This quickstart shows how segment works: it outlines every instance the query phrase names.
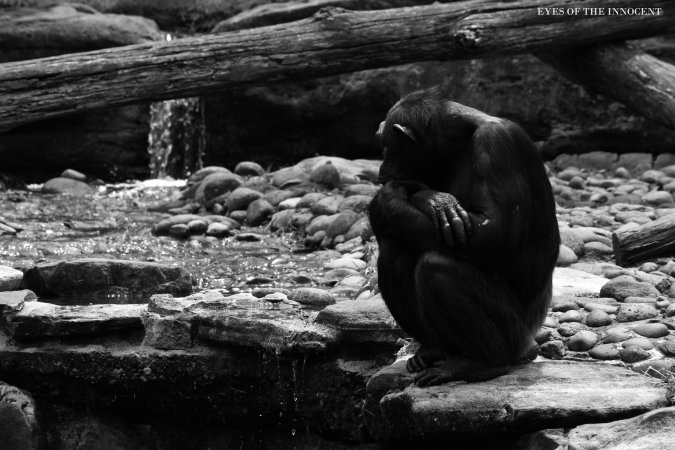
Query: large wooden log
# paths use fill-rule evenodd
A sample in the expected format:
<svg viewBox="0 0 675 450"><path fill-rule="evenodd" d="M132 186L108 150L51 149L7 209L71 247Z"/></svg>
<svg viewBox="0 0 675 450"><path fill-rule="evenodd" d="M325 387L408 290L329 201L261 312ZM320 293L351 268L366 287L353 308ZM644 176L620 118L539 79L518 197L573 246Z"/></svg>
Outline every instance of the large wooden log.
<svg viewBox="0 0 675 450"><path fill-rule="evenodd" d="M671 128L675 128L675 66L654 57L637 48L624 43L614 43L610 44L600 44L583 48L574 48L559 52L548 52L537 56L553 66L569 79L584 86L593 92L604 94L617 100L629 107L639 114Z"/></svg>
<svg viewBox="0 0 675 450"><path fill-rule="evenodd" d="M670 214L654 221L631 229L613 233L612 238L616 262L619 265L624 266L636 263L652 257L666 255L671 255L675 253L675 214Z"/></svg>
<svg viewBox="0 0 675 450"><path fill-rule="evenodd" d="M361 12L330 9L321 11L311 18L293 23L160 43L145 44L37 60L0 65L0 128L8 128L40 119L101 108L147 101L203 94L216 90L290 80L298 80L416 61L483 57L497 54L541 51L547 48L590 44L608 40L619 40L659 34L675 20L675 8L669 8L669 0L653 0L649 7L661 9L658 15L589 16L581 15L545 15L540 8L642 7L642 0L523 0L501 3L485 0L474 0L465 2Z"/></svg>

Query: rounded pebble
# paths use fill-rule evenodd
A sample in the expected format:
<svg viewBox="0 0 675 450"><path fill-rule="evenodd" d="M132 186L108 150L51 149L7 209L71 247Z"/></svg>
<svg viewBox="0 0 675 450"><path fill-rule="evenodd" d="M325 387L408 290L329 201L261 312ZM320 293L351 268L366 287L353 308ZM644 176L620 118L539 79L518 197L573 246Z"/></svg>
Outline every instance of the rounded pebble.
<svg viewBox="0 0 675 450"><path fill-rule="evenodd" d="M335 300L333 296L330 292L320 289L307 287L308 288L298 288L291 292L289 299L305 305L320 306L327 306L335 303Z"/></svg>
<svg viewBox="0 0 675 450"><path fill-rule="evenodd" d="M554 328L558 327L558 322L556 318L549 316L547 316L544 321L543 326L547 327Z"/></svg>
<svg viewBox="0 0 675 450"><path fill-rule="evenodd" d="M587 303L584 307L585 310L589 312L595 311L597 310L605 312L607 314L615 314L618 310L618 306L596 303Z"/></svg>
<svg viewBox="0 0 675 450"><path fill-rule="evenodd" d="M632 346L636 346L641 348L645 350L650 350L654 348L654 346L648 338L644 337L636 337L627 340L622 343L622 348L627 348Z"/></svg>
<svg viewBox="0 0 675 450"><path fill-rule="evenodd" d="M675 339L667 339L658 344L658 348L664 355L669 356L675 356Z"/></svg>
<svg viewBox="0 0 675 450"><path fill-rule="evenodd" d="M355 270L359 270L364 269L367 265L366 261L352 258L344 257L340 258L327 262L324 266L325 269L331 269L346 268Z"/></svg>
<svg viewBox="0 0 675 450"><path fill-rule="evenodd" d="M582 317L578 310L569 310L559 317L559 323L578 322L582 321Z"/></svg>
<svg viewBox="0 0 675 450"><path fill-rule="evenodd" d="M578 258L574 251L565 245L561 244L559 248L558 258L556 262L556 266L565 267L575 263L578 261Z"/></svg>
<svg viewBox="0 0 675 450"><path fill-rule="evenodd" d="M540 346L539 351L541 356L550 359L562 359L566 354L565 347L563 342L559 340L555 340L544 343Z"/></svg>
<svg viewBox="0 0 675 450"><path fill-rule="evenodd" d="M571 300L554 300L552 304L551 308L553 312L565 312L573 310L579 310L579 306L575 302Z"/></svg>
<svg viewBox="0 0 675 450"><path fill-rule="evenodd" d="M603 343L616 343L625 341L630 339L631 335L627 332L620 331L622 332L619 332L609 333L606 338L603 339Z"/></svg>
<svg viewBox="0 0 675 450"><path fill-rule="evenodd" d="M619 359L619 349L613 344L601 344L589 350L589 356L599 360L614 360Z"/></svg>
<svg viewBox="0 0 675 450"><path fill-rule="evenodd" d="M645 360L649 358L650 354L645 350L637 346L629 346L631 347L622 348L619 352L620 359L624 362L630 364Z"/></svg>
<svg viewBox="0 0 675 450"><path fill-rule="evenodd" d="M635 304L624 304L620 306L617 315L617 322L630 322L649 319L653 318L659 315L658 310L653 306L649 304L633 303Z"/></svg>
<svg viewBox="0 0 675 450"><path fill-rule="evenodd" d="M590 312L586 318L586 324L591 327L600 327L610 325L613 321L611 317L604 311L600 309L597 309Z"/></svg>
<svg viewBox="0 0 675 450"><path fill-rule="evenodd" d="M669 330L667 326L661 323L646 323L642 324L636 325L633 329L636 333L642 336L649 338L658 338L666 336L669 334Z"/></svg>
<svg viewBox="0 0 675 450"><path fill-rule="evenodd" d="M187 224L191 234L203 234L207 230L208 226L206 222L202 220L197 219L189 222Z"/></svg>
<svg viewBox="0 0 675 450"><path fill-rule="evenodd" d="M540 345L548 341L552 334L552 330L545 328L540 328L537 332L534 338L536 342Z"/></svg>
<svg viewBox="0 0 675 450"><path fill-rule="evenodd" d="M668 306L665 311L665 315L666 317L670 317L675 316L675 303L673 303Z"/></svg>
<svg viewBox="0 0 675 450"><path fill-rule="evenodd" d="M586 330L586 326L579 322L569 322L560 326L557 330L560 335L564 337L570 337L578 333L579 331Z"/></svg>
<svg viewBox="0 0 675 450"><path fill-rule="evenodd" d="M184 239L190 236L190 228L185 224L174 224L169 229L169 236L179 239Z"/></svg>
<svg viewBox="0 0 675 450"><path fill-rule="evenodd" d="M571 337L567 344L568 348L572 351L586 351L592 348L598 341L598 336L595 332L587 330L582 330L577 333Z"/></svg>
<svg viewBox="0 0 675 450"><path fill-rule="evenodd" d="M213 236L219 238L230 236L234 233L233 232L230 226L223 223L214 222L209 224L205 234L208 236Z"/></svg>

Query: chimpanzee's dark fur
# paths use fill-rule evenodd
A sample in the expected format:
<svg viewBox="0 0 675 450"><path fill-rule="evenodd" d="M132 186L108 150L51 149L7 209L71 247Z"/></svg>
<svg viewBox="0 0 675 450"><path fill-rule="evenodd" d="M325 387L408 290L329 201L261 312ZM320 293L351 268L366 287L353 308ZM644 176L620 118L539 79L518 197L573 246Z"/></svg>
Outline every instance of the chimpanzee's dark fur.
<svg viewBox="0 0 675 450"><path fill-rule="evenodd" d="M421 343L421 349L408 362L408 370L418 373L418 384L436 384L455 379L477 380L494 377L525 358L533 345L533 337L544 319L551 297L553 271L558 254L560 240L551 188L540 156L532 141L518 125L447 100L438 88L409 94L392 107L377 134L386 149L379 179L384 185L369 206L370 220L380 248L378 264L379 284L384 299L393 316L404 330Z"/></svg>

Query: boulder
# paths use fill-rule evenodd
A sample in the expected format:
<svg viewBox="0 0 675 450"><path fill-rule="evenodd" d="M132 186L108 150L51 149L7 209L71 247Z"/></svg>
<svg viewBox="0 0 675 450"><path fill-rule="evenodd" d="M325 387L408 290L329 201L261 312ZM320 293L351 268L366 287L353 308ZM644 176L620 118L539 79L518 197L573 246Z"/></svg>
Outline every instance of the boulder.
<svg viewBox="0 0 675 450"><path fill-rule="evenodd" d="M76 196L92 195L95 191L90 187L86 183L69 178L57 177L58 178L53 178L44 183L42 187L42 192L46 194L68 194Z"/></svg>
<svg viewBox="0 0 675 450"><path fill-rule="evenodd" d="M105 334L122 330L142 330L141 313L147 309L146 304L103 304L68 306L62 306L35 301L25 304L22 310L6 317L10 334L16 339L20 339L44 337L59 337L77 335L88 335Z"/></svg>
<svg viewBox="0 0 675 450"><path fill-rule="evenodd" d="M0 440L3 449L12 450L33 450L41 448L39 431L36 413L36 405L30 393L0 381Z"/></svg>
<svg viewBox="0 0 675 450"><path fill-rule="evenodd" d="M17 289L20 285L23 277L23 273L19 270L6 266L0 265L0 291L9 291Z"/></svg>
<svg viewBox="0 0 675 450"><path fill-rule="evenodd" d="M375 296L370 298L339 302L320 311L315 320L316 323L331 327L340 331L341 340L348 342L362 343L369 342L395 343L405 335L391 315L381 297Z"/></svg>
<svg viewBox="0 0 675 450"><path fill-rule="evenodd" d="M39 264L27 270L24 274L22 286L33 291L39 295L54 295L58 296L87 293L107 294L136 293L152 294L156 293L187 294L192 291L193 281L191 276L185 269L160 263L98 258L83 258L65 261Z"/></svg>
<svg viewBox="0 0 675 450"><path fill-rule="evenodd" d="M368 383L366 408L375 414L371 418L371 432L376 439L398 443L413 442L419 447L431 442L442 442L463 437L496 437L548 428L571 427L591 422L606 421L641 413L668 405L666 387L660 381L636 374L624 368L603 364L572 361L541 361L515 367L510 373L488 381L469 383L451 383L425 388L409 385L410 376L405 370L405 364L377 373Z"/></svg>

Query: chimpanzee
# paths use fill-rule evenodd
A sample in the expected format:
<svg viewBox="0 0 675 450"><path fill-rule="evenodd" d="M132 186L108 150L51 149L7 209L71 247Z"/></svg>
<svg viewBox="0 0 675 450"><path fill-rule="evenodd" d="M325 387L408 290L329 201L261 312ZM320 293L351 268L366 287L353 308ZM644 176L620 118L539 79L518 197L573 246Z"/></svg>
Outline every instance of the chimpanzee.
<svg viewBox="0 0 675 450"><path fill-rule="evenodd" d="M547 312L552 292L552 274L558 254L560 239L551 187L538 151L529 137L518 125L449 100L439 87L408 94L392 107L376 134L384 147L384 159L378 176L383 186L369 205L370 223L379 244L378 281L383 298L394 318L404 330L422 345L406 364L409 372L415 372L418 385L431 385L453 380L485 380L506 372L509 367L531 357L535 346L533 339Z"/></svg>

